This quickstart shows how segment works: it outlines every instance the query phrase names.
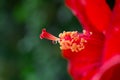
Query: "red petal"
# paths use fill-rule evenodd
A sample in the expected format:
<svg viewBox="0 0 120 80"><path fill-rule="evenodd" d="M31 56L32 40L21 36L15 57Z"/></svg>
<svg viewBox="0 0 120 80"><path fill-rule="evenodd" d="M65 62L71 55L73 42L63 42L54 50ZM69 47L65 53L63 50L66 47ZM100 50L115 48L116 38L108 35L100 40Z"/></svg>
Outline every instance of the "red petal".
<svg viewBox="0 0 120 80"><path fill-rule="evenodd" d="M94 34L90 37L90 41L89 39L86 45L85 44L85 49L82 50L78 52L72 52L69 50L62 50L63 56L69 61L68 65L69 63L68 68L69 66L68 70L70 74L73 78L75 80L80 80L85 79L87 80L87 78L91 78L91 76L95 73L97 69L100 65L102 52L103 48L104 40L104 36L101 34L97 35L99 34L96 34L92 33Z"/></svg>
<svg viewBox="0 0 120 80"><path fill-rule="evenodd" d="M116 0L116 2L113 12L111 23L106 32L106 36L105 49L103 57L103 64L101 68L100 69L93 78L93 80L120 80L120 0Z"/></svg>
<svg viewBox="0 0 120 80"><path fill-rule="evenodd" d="M106 32L106 37L105 48L104 61L106 61L113 57L117 55L120 55L120 0L116 0L116 2L113 13L111 23Z"/></svg>
<svg viewBox="0 0 120 80"><path fill-rule="evenodd" d="M73 12L77 17L83 25L84 27L88 29L93 30L97 29L97 30L102 32L103 31L105 30L108 25L110 19L111 13L111 12L108 6L105 1L106 0L66 0L66 3L69 8L72 9Z"/></svg>
<svg viewBox="0 0 120 80"><path fill-rule="evenodd" d="M98 72L97 71L96 75L93 76L92 80L120 80L120 55L117 55L113 57L112 58L105 62Z"/></svg>

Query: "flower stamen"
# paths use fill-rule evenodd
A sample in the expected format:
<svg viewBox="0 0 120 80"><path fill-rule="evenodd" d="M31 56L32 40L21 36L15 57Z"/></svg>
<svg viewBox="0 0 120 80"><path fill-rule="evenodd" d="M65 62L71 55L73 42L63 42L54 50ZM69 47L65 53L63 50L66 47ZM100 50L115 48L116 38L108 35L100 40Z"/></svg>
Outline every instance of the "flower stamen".
<svg viewBox="0 0 120 80"><path fill-rule="evenodd" d="M59 38L60 36L59 44L60 42L60 47L62 50L66 50L69 49L73 52L78 52L84 49L85 48L84 44L87 42L86 38L85 40L83 36L81 36L81 34L76 31L72 31L66 32L65 31L62 33L60 33Z"/></svg>
<svg viewBox="0 0 120 80"><path fill-rule="evenodd" d="M64 32L59 34L59 38L54 36L46 31L46 29L43 29L41 35L40 33L40 38L43 39L43 38L51 40L54 42L58 42L60 45L60 49L63 50L68 50L68 49L72 51L73 52L78 52L84 49L85 47L86 42L87 44L87 40L90 35L92 35L92 32L88 32L84 30L83 29L83 34L79 33L76 31L71 31L65 32L64 30Z"/></svg>

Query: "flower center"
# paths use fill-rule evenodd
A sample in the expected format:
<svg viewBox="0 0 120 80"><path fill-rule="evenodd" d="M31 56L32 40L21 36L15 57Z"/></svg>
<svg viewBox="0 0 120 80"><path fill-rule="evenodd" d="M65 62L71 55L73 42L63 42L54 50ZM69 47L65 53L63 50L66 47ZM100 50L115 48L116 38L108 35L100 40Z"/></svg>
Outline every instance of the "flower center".
<svg viewBox="0 0 120 80"><path fill-rule="evenodd" d="M69 49L73 52L78 52L84 49L85 47L86 42L87 44L87 40L88 36L92 35L92 33L90 32L86 32L88 31L83 30L83 34L79 33L76 31L71 31L65 32L64 30L64 32L59 34L59 38L58 38L47 32L45 31L47 30L43 29L41 34L40 35L41 40L43 38L45 38L53 41L57 41L60 45L60 49L63 50L68 50Z"/></svg>
<svg viewBox="0 0 120 80"><path fill-rule="evenodd" d="M80 36L82 34L80 34L76 31L71 31L73 32L69 31L71 32L64 32L59 34L60 39L59 44L60 42L60 49L65 50L69 49L73 52L78 52L84 49L85 48L84 43L85 43L88 41L86 40Z"/></svg>

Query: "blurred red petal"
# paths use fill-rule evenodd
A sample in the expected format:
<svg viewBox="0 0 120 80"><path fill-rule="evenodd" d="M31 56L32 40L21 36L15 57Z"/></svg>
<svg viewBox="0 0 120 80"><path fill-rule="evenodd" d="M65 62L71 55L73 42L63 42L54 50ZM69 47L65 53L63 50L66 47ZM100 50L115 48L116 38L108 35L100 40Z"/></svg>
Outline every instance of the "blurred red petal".
<svg viewBox="0 0 120 80"><path fill-rule="evenodd" d="M97 73L93 76L92 80L120 80L120 55L117 55L113 57L104 63Z"/></svg>
<svg viewBox="0 0 120 80"><path fill-rule="evenodd" d="M103 59L104 62L117 55L120 55L120 0L116 0L116 3L114 8L112 17L110 25L106 31L106 36L105 34L106 37L105 44L104 48L105 47L104 51L105 49L103 57L104 61Z"/></svg>
<svg viewBox="0 0 120 80"><path fill-rule="evenodd" d="M68 61L68 71L74 80L82 80L82 79L86 80L92 76L100 66L102 57L102 55L101 57L103 49L104 41L104 36L101 34L98 35L98 34L93 33L93 36L92 34L88 40L87 39L87 44L86 44L84 49L78 52L73 52L70 50L62 50L63 55Z"/></svg>
<svg viewBox="0 0 120 80"><path fill-rule="evenodd" d="M93 30L92 31L97 29L97 30L101 32L105 30L109 23L110 18L111 14L110 8L108 6L105 0L66 0L66 4L73 12L75 14L79 20L83 25L83 27L85 27L87 29Z"/></svg>
<svg viewBox="0 0 120 80"><path fill-rule="evenodd" d="M106 36L104 52L103 59L103 64L102 66L93 78L93 80L120 80L120 0L116 0L116 3L114 8L112 17L110 25L106 31L106 35L104 36Z"/></svg>

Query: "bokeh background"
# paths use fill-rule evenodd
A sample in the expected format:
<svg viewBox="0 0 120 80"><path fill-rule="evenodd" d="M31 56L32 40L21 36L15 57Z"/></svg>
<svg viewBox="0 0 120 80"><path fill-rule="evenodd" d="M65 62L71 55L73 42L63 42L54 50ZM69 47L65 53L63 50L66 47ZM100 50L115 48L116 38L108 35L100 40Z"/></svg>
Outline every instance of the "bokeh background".
<svg viewBox="0 0 120 80"><path fill-rule="evenodd" d="M61 52L59 48L59 44L52 43L51 41L47 40L41 40L39 39L39 35L41 32L42 28L46 28L48 32L53 33L56 37L60 33L64 31L72 31L74 30L81 31L81 28L79 23L77 19L65 5L64 0L0 0L0 80L71 80L71 79L67 72L67 61L61 56Z"/></svg>

